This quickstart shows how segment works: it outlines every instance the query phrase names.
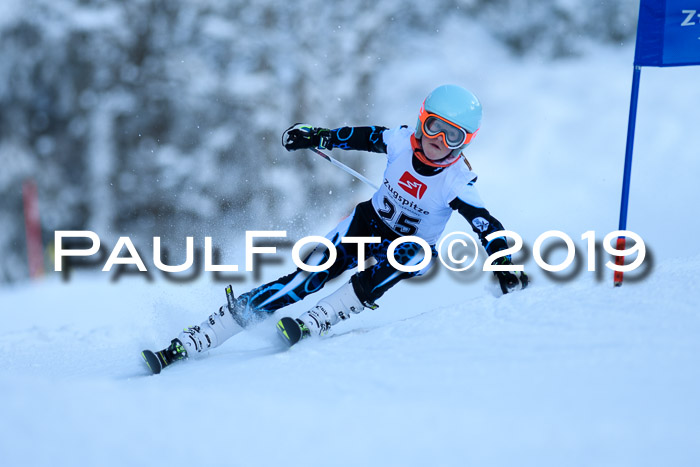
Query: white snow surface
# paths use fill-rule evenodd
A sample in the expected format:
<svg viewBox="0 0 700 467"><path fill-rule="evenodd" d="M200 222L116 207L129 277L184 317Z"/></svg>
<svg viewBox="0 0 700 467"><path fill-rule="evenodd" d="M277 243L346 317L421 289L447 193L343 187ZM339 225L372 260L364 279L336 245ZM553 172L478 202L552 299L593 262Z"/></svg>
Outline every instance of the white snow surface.
<svg viewBox="0 0 700 467"><path fill-rule="evenodd" d="M187 323L205 311L199 297L202 287L148 286L133 281L124 287L86 280L77 285L48 283L22 287L3 294L5 324L0 346L3 357L0 390L5 405L0 423L4 465L272 465L694 465L699 458L698 432L700 416L698 368L700 321L693 291L700 266L700 257L663 263L646 283L617 288L587 280L565 285L543 285L498 298L486 292L466 302L453 295L453 305L437 307L397 307L396 293L379 308L339 325L328 338L303 342L287 351L280 350L273 326L275 317L252 331L237 336L202 359L175 365L157 376L148 376L138 354L142 348L167 341L181 323ZM407 285L401 294L415 293Z"/></svg>
<svg viewBox="0 0 700 467"><path fill-rule="evenodd" d="M262 325L231 340L202 359L175 365L156 377L148 375L138 353L144 348L162 348L184 325L197 324L224 302L223 287L206 279L176 286L157 277L153 284L132 276L112 284L105 273L77 275L66 284L56 278L0 289L0 394L4 403L0 423L2 466L318 465L425 466L497 465L502 466L692 466L700 464L700 319L697 282L700 272L700 245L692 234L700 226L693 199L697 199L698 147L690 138L700 122L698 68L643 71L629 228L642 234L652 254L650 272L640 281L613 289L609 271L601 276L582 270L567 281L552 281L528 258L524 263L534 282L527 290L501 297L486 274L461 281L443 271L428 280L401 284L382 297L379 310L369 310L336 327L327 338L306 341L288 350L280 350L273 323L284 314L295 316L320 296L280 311ZM451 65L451 49L423 51L420 37L406 44L408 57L423 56L425 71L417 74L414 63L386 62L386 92L376 98L386 110L386 126L413 122L424 91L444 81L472 83L487 109L482 130L470 149L481 192L490 210L530 245L545 230L562 229L584 247L580 234L595 229L599 236L616 229L631 74L632 47L592 51L584 57L556 63L512 59L477 31L454 27L440 32L441 43L480 43L462 52L480 67ZM263 280L272 280L289 267L266 267ZM258 284L249 278L233 287L240 292ZM446 75L429 74L437 66L447 66ZM455 220L451 230L466 230L464 221ZM585 261L585 248L576 254Z"/></svg>

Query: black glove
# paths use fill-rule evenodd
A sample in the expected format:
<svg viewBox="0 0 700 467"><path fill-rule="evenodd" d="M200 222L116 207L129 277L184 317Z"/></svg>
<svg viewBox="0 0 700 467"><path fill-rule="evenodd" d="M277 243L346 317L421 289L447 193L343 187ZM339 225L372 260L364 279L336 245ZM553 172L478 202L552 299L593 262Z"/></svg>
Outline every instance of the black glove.
<svg viewBox="0 0 700 467"><path fill-rule="evenodd" d="M282 138L282 145L289 151L314 147L320 149L332 149L330 144L331 136L330 129L314 127L306 124L297 123L284 132Z"/></svg>
<svg viewBox="0 0 700 467"><path fill-rule="evenodd" d="M497 271L494 271L494 274L498 280L503 294L505 294L517 290L519 285L523 289L527 287L529 283L529 279L525 272ZM509 258L504 256L497 259L493 264L501 266L506 265L511 265L513 264ZM519 273L519 277L515 275Z"/></svg>

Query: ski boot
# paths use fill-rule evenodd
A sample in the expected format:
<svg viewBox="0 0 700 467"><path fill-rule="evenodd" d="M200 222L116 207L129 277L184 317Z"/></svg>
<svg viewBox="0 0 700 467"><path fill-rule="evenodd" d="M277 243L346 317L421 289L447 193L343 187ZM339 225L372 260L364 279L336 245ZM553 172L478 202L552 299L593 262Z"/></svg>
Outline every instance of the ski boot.
<svg viewBox="0 0 700 467"><path fill-rule="evenodd" d="M177 338L172 340L170 346L159 352L155 353L149 350L143 350L142 356L153 373L158 374L162 369L176 361L186 358L199 356L210 349L218 346L229 338L243 330L234 317L234 310L236 303L230 284L226 289L227 305L221 306L217 312L210 315L208 319L197 326L191 326L184 329Z"/></svg>
<svg viewBox="0 0 700 467"><path fill-rule="evenodd" d="M296 319L285 317L279 320L277 324L278 335L290 346L313 335L325 335L331 327L340 321L348 319L353 314L359 313L365 308L357 296L350 281L336 291L323 299L314 307ZM376 304L371 306L376 309Z"/></svg>

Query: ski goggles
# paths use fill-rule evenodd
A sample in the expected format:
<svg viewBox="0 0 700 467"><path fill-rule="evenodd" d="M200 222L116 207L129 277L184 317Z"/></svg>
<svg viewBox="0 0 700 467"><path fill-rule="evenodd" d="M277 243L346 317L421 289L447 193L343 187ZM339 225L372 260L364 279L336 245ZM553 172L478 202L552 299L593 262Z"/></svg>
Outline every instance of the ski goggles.
<svg viewBox="0 0 700 467"><path fill-rule="evenodd" d="M423 134L429 138L433 139L442 134L446 146L450 149L457 149L469 143L477 132L471 133L460 127L437 115L422 111L420 114Z"/></svg>

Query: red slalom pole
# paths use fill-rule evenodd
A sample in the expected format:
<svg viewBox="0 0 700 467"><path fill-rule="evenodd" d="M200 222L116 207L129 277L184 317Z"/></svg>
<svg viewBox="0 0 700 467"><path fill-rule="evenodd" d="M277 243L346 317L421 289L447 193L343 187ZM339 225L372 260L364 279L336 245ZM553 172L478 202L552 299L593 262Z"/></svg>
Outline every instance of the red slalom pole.
<svg viewBox="0 0 700 467"><path fill-rule="evenodd" d="M25 223L27 252L30 277L37 278L44 274L43 255L43 250L41 236L41 228L38 201L38 193L36 185L32 180L26 180L23 184L23 200Z"/></svg>
<svg viewBox="0 0 700 467"><path fill-rule="evenodd" d="M623 279L623 271L614 271L614 286L618 287L622 285ZM626 237L618 237L616 245L616 250L621 251L625 249L626 243ZM615 256L615 264L618 266L623 266L625 261L625 256Z"/></svg>

